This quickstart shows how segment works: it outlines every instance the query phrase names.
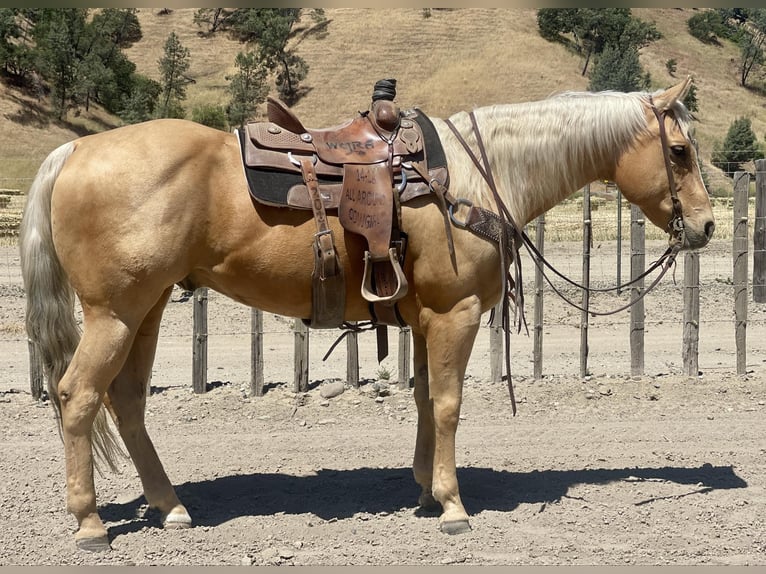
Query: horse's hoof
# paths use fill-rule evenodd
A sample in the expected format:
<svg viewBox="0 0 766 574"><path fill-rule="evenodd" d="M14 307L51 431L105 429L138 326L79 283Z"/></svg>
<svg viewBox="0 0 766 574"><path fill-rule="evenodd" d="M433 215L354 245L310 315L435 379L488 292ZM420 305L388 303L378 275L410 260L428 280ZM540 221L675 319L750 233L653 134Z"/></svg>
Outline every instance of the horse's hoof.
<svg viewBox="0 0 766 574"><path fill-rule="evenodd" d="M471 530L471 527L468 520L454 520L450 521L445 521L441 522L439 526L442 533L451 535L462 534Z"/></svg>
<svg viewBox="0 0 766 574"><path fill-rule="evenodd" d="M82 550L90 552L101 552L110 551L111 547L109 541L108 536L104 535L105 536L81 538L76 540L77 547Z"/></svg>
<svg viewBox="0 0 766 574"><path fill-rule="evenodd" d="M162 521L164 529L184 529L192 527L192 520L188 513L184 512L171 512L163 517Z"/></svg>

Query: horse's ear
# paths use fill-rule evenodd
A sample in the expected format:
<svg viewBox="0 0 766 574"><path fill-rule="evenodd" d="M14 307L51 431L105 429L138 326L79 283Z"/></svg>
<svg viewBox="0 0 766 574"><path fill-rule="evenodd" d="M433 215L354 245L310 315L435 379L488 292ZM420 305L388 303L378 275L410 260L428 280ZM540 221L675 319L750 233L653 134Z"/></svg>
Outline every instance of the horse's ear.
<svg viewBox="0 0 766 574"><path fill-rule="evenodd" d="M685 80L666 90L655 95L654 98L655 105L658 110L664 110L670 108L675 101L682 101L687 94L692 84L692 78L689 74Z"/></svg>

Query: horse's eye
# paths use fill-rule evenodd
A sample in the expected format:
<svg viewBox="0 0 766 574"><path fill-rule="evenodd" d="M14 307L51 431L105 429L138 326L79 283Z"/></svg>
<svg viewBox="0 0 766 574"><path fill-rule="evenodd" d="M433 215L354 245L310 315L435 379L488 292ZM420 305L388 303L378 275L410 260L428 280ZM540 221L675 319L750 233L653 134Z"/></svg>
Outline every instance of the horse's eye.
<svg viewBox="0 0 766 574"><path fill-rule="evenodd" d="M681 145L675 145L670 147L671 150L673 155L677 157L680 157L684 155L686 150L685 146Z"/></svg>

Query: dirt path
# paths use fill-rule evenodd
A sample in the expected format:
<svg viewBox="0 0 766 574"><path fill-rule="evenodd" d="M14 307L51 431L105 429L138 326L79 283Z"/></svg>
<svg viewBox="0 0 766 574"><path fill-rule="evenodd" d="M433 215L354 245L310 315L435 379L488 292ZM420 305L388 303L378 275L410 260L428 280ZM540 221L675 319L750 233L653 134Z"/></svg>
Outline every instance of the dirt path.
<svg viewBox="0 0 766 574"><path fill-rule="evenodd" d="M0 250L0 261L10 262L0 279L0 410L2 487L0 565L41 564L173 565L542 564L766 564L766 384L763 311L753 304L748 332L748 375L734 375L731 287L725 280L730 245L721 241L704 254L699 378L683 376L680 358L681 266L677 286L668 280L648 304L646 376L631 377L626 316L591 321L590 377L578 377L579 313L546 299L545 379L532 379L531 337L513 337L514 379L520 413L512 418L506 387L489 382L487 330L483 328L471 358L457 442L458 474L463 500L472 518L472 532L452 538L438 532L436 517L416 511L418 489L411 472L416 416L412 390L393 387L381 397L373 384L385 370L396 376L395 356L380 366L374 361L374 335L360 337L363 385L328 401L319 396L323 381L344 377L346 356L340 351L324 364L320 358L337 333L312 332L312 387L306 395L292 393L292 336L286 319L267 315L266 372L268 391L262 398L248 398L249 360L248 310L222 299L211 299L210 393L195 396L190 390L190 304L171 303L166 312L147 414L148 427L171 479L195 520L194 529L163 532L157 515L146 508L135 471L129 462L122 463L122 473L96 477L100 511L111 533L113 552L93 555L74 549L75 520L65 512L63 453L49 406L36 404L28 393L26 343L23 331L23 294L13 249ZM578 265L575 245L557 256Z"/></svg>

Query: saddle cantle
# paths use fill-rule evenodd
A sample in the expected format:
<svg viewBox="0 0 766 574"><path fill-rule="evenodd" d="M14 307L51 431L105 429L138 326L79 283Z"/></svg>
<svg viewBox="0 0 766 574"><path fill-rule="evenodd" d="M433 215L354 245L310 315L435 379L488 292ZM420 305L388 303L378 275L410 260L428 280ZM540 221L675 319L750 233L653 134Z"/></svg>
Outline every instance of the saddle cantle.
<svg viewBox="0 0 766 574"><path fill-rule="evenodd" d="M335 211L344 230L363 236L367 243L361 294L370 304L374 323L404 325L394 304L407 294L408 284L402 268L406 249L406 234L400 229L400 204L430 192L434 181L446 186L448 177L445 157L435 130L429 119L418 110L402 112L393 102L395 80L384 80L376 84L371 109L335 127L319 129L307 128L284 103L272 98L267 99L268 122L251 122L238 132L250 191L254 200L268 205L312 210L317 224L313 281L314 301L309 326L317 328L342 326L345 301L343 273L334 250L334 238L326 223L326 211Z"/></svg>

